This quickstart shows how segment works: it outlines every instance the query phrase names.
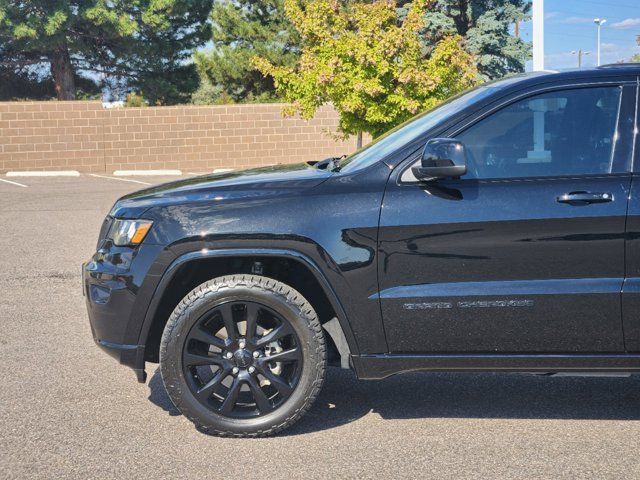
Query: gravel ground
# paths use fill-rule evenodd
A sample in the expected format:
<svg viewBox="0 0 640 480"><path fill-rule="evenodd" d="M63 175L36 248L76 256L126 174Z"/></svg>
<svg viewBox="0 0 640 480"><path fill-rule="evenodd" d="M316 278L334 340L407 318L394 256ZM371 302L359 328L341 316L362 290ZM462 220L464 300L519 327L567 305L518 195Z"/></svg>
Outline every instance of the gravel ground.
<svg viewBox="0 0 640 480"><path fill-rule="evenodd" d="M75 177L12 179L28 186L24 188L0 181L0 361L0 476L4 478L162 478L183 476L238 478L433 478L640 478L640 378L548 378L523 375L411 374L377 382L358 381L351 372L331 369L319 400L309 414L289 430L274 438L249 440L213 438L198 432L170 403L155 365L148 365L149 379L146 385L136 383L134 375L93 345L81 291L80 264L91 256L102 219L116 198L143 185L100 177ZM155 183L165 179L137 179Z"/></svg>

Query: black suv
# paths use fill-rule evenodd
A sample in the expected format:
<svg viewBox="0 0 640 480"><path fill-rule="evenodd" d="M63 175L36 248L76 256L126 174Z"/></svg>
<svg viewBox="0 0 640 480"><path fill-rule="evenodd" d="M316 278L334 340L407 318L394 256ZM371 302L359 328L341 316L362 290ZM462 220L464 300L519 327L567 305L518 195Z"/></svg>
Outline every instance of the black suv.
<svg viewBox="0 0 640 480"><path fill-rule="evenodd" d="M360 379L379 379L406 371L497 371L543 373L637 373L640 368L640 202L638 112L640 65L627 65L561 73L545 72L511 78L473 89L391 131L351 156L177 181L131 194L117 201L104 222L95 256L84 267L84 289L94 338L98 344L145 381L145 362L160 362L163 381L174 404L201 429L218 435L259 436L274 433L292 424L308 410L322 386L328 364L353 369Z"/></svg>

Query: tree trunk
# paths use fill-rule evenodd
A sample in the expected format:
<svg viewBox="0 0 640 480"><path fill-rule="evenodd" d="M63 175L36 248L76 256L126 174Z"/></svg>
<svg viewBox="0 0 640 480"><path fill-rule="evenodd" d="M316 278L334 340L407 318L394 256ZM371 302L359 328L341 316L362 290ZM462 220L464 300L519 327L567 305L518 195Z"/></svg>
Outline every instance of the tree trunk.
<svg viewBox="0 0 640 480"><path fill-rule="evenodd" d="M76 96L76 92L73 67L71 63L70 55L67 46L63 45L55 50L51 58L51 70L55 85L55 89L58 100L75 100Z"/></svg>
<svg viewBox="0 0 640 480"><path fill-rule="evenodd" d="M357 134L357 149L359 149L362 147L363 139L363 132L361 131L360 130Z"/></svg>
<svg viewBox="0 0 640 480"><path fill-rule="evenodd" d="M456 26L456 29L459 35L465 37L469 29L473 27L472 18L468 14L469 0L459 0L458 3L459 15L453 17L454 22Z"/></svg>

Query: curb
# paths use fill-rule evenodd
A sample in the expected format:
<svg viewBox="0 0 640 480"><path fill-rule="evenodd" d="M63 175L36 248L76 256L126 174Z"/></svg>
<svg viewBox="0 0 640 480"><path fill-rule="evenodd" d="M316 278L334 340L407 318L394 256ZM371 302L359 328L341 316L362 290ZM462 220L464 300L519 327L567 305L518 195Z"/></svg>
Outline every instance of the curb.
<svg viewBox="0 0 640 480"><path fill-rule="evenodd" d="M178 176L182 175L182 170L117 170L113 172L113 176L164 176L162 175L171 176Z"/></svg>
<svg viewBox="0 0 640 480"><path fill-rule="evenodd" d="M73 170L64 171L10 171L6 173L6 177L52 177L57 176L76 177L80 177L80 172Z"/></svg>

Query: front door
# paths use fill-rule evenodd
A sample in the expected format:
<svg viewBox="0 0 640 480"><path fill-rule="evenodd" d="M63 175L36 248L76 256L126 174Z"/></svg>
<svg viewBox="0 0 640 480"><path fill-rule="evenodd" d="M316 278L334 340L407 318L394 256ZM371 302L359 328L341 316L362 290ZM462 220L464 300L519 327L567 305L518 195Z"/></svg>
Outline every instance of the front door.
<svg viewBox="0 0 640 480"><path fill-rule="evenodd" d="M468 154L468 173L460 178L418 185L408 165L398 167L390 179L383 203L379 235L379 269L380 299L389 348L394 353L450 353L454 352L521 353L621 352L624 348L620 306L624 269L624 242L625 220L630 184L628 169L632 128L628 121L635 102L635 87L603 85L597 87L552 89L516 99L450 133L465 144Z"/></svg>

